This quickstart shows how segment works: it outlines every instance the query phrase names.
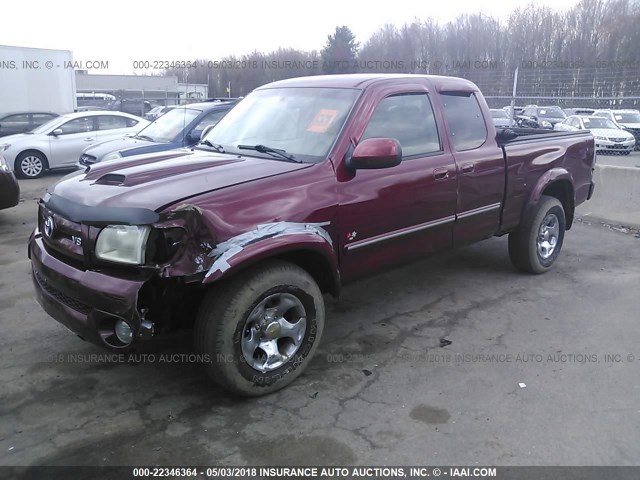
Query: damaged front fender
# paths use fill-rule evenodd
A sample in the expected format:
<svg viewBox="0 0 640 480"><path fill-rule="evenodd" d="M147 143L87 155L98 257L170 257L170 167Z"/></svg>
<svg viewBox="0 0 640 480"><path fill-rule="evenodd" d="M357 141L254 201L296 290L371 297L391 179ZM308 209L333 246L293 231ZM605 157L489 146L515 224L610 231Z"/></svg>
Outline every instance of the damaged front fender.
<svg viewBox="0 0 640 480"><path fill-rule="evenodd" d="M195 276L206 285L229 276L248 265L270 257L291 255L295 253L296 258L302 258L312 272L323 277L323 283L329 285L327 289L335 293L339 290L340 279L338 261L332 238L326 228L331 222L314 223L308 222L275 222L258 225L253 229L218 243L215 237L215 221L211 213L194 205L187 204L179 206L164 214L154 228L160 229L182 228L185 233L179 252L171 261L157 266L160 277Z"/></svg>
<svg viewBox="0 0 640 480"><path fill-rule="evenodd" d="M253 230L233 237L226 241L219 244L209 255L215 260L205 276L204 283L210 283L232 274L250 264L269 258L295 253L303 257L308 254L307 259L314 262L312 274L327 276L322 282L330 285L329 290L335 293L339 290L339 271L337 259L331 236L325 228L330 223L310 223L277 222L268 224L259 225Z"/></svg>

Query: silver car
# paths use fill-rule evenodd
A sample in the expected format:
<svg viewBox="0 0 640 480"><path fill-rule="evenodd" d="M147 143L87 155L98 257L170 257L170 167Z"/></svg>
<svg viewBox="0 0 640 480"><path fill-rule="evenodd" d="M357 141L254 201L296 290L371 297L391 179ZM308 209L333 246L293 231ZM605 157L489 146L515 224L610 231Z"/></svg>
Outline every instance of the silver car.
<svg viewBox="0 0 640 480"><path fill-rule="evenodd" d="M554 129L560 131L590 130L595 140L596 151L599 152L615 153L623 155L628 155L633 150L636 143L633 135L621 128L610 120L602 117L573 115L560 122L555 125Z"/></svg>
<svg viewBox="0 0 640 480"><path fill-rule="evenodd" d="M139 117L121 112L111 112L93 111L66 114L56 118L27 133L7 136L0 139L0 153L14 169L17 176L24 178L37 178L49 169L74 167L82 150L95 143L119 138L128 134L134 134L150 123Z"/></svg>

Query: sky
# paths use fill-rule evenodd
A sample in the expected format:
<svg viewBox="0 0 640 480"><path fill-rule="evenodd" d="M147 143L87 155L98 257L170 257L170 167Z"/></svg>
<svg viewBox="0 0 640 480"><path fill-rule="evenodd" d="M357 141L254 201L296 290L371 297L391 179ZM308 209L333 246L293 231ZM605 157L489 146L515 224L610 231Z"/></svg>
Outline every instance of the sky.
<svg viewBox="0 0 640 480"><path fill-rule="evenodd" d="M358 0L284 0L232 2L217 2L197 0L183 1L131 1L113 0L102 2L67 0L59 2L36 0L3 2L0 45L71 50L75 61L108 61L108 70L92 70L88 73L108 73L133 74L135 61L165 61L204 58L218 60L229 54L241 55L255 51L268 52L283 46L304 50L320 50L336 26L347 25L362 44L384 23L400 25L415 18L424 19L430 17L444 24L461 14L481 12L504 21L513 9L527 6L532 0L473 0L445 1L396 0L386 3ZM579 0L537 0L536 4L558 9L569 9Z"/></svg>

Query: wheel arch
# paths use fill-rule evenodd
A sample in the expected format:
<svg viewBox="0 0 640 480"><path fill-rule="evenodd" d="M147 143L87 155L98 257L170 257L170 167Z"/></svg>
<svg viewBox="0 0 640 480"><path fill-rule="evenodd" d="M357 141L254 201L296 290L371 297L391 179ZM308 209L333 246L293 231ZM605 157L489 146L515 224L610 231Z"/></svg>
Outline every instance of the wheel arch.
<svg viewBox="0 0 640 480"><path fill-rule="evenodd" d="M563 168L552 168L541 175L532 191L522 216L520 225L526 224L526 220L535 212L535 208L543 195L557 198L561 203L565 212L566 230L570 229L572 225L575 213L575 194L573 178L569 172Z"/></svg>
<svg viewBox="0 0 640 480"><path fill-rule="evenodd" d="M228 267L223 270L210 271L202 282L206 284L214 284L232 277L249 267L253 267L262 262L273 260L281 260L289 262L302 268L312 276L323 293L330 293L334 296L339 296L341 287L340 273L337 259L333 247L322 237L315 238L310 237L288 243L284 237L270 238L247 246L228 260Z"/></svg>
<svg viewBox="0 0 640 480"><path fill-rule="evenodd" d="M49 159L47 155L40 149L36 148L29 148L22 151L16 155L14 163L14 169L17 170L18 168L18 163L25 154L31 153L41 154L44 160L46 169L50 167L49 163Z"/></svg>

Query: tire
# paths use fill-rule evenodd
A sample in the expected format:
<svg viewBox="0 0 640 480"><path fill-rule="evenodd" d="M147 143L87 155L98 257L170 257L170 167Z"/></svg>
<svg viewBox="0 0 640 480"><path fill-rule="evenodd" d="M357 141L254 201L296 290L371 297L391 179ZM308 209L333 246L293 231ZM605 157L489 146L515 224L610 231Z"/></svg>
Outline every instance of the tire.
<svg viewBox="0 0 640 480"><path fill-rule="evenodd" d="M518 231L509 234L509 255L514 266L519 270L529 273L540 274L549 270L557 258L562 248L566 224L565 213L562 205L558 199L543 195L532 213L528 217Z"/></svg>
<svg viewBox="0 0 640 480"><path fill-rule="evenodd" d="M211 289L202 301L196 320L194 342L197 350L205 360L205 369L214 381L227 390L243 396L258 396L268 394L287 386L303 372L315 352L322 335L325 317L325 307L321 291L311 275L296 265L281 261L269 261L242 272L217 288ZM288 333L283 333L282 328L289 329Z"/></svg>
<svg viewBox="0 0 640 480"><path fill-rule="evenodd" d="M17 176L21 178L27 178L34 179L40 177L48 168L48 163L46 158L42 153L35 151L26 151L18 155L15 162L15 171Z"/></svg>

